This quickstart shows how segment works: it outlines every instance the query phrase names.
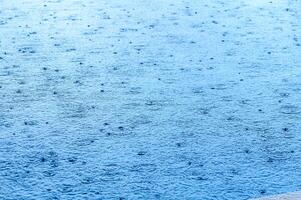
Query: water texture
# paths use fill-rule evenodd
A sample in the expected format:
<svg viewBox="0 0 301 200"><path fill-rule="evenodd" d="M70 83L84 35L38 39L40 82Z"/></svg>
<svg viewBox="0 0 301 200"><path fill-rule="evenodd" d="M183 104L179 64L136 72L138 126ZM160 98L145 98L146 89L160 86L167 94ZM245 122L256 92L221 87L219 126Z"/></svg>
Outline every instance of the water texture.
<svg viewBox="0 0 301 200"><path fill-rule="evenodd" d="M21 199L92 199L185 199L216 200L242 200L272 194L301 190L301 78L301 0L202 0L198 1L178 0L0 0L0 199L8 200Z"/></svg>

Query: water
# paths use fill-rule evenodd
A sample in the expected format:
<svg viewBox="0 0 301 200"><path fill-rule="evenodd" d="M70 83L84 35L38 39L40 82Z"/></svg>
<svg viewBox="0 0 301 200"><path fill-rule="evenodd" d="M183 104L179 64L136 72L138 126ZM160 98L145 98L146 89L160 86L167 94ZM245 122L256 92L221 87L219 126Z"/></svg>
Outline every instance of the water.
<svg viewBox="0 0 301 200"><path fill-rule="evenodd" d="M261 0L252 1L242 0L217 1L125 0L98 1L62 0L35 1L31 0L0 0L0 199L165 199L240 200L301 189L301 166L300 155L301 69L300 1L278 0L271 1Z"/></svg>

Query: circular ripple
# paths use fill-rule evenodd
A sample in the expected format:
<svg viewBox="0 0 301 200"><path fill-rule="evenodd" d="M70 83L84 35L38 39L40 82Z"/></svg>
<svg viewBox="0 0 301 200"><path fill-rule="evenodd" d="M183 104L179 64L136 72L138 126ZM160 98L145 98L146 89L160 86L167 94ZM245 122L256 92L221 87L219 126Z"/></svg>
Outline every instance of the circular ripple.
<svg viewBox="0 0 301 200"><path fill-rule="evenodd" d="M284 114L297 114L301 113L301 111L300 107L293 105L285 105L280 107L280 112Z"/></svg>

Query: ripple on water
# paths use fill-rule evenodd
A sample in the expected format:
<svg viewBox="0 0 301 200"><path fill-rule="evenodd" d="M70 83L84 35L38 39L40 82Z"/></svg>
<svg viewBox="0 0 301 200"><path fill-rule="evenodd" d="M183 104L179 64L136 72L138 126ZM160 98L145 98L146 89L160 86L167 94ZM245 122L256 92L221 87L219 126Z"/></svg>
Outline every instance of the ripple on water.
<svg viewBox="0 0 301 200"><path fill-rule="evenodd" d="M157 168L155 164L151 164L145 163L143 164L138 164L131 167L130 171L135 172L154 172Z"/></svg>
<svg viewBox="0 0 301 200"><path fill-rule="evenodd" d="M294 152L293 147L293 146L287 144L287 141L282 139L278 137L274 138L270 138L268 141L267 139L265 146L263 150L266 154L270 161L282 161L290 159L293 155Z"/></svg>
<svg viewBox="0 0 301 200"><path fill-rule="evenodd" d="M284 105L280 107L280 113L287 114L297 114L301 113L301 111L300 107L293 105L287 104L289 105Z"/></svg>

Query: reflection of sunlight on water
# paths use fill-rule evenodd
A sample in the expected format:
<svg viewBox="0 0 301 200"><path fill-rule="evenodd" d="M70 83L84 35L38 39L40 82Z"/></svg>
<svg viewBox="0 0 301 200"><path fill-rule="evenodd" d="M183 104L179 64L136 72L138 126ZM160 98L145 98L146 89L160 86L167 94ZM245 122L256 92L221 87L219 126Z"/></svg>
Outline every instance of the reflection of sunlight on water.
<svg viewBox="0 0 301 200"><path fill-rule="evenodd" d="M288 199L294 200L301 199L301 191L296 191L298 192L293 192L282 194L269 196L261 198L255 199L251 199L254 200L282 200L280 199L286 200L284 199L290 200Z"/></svg>

